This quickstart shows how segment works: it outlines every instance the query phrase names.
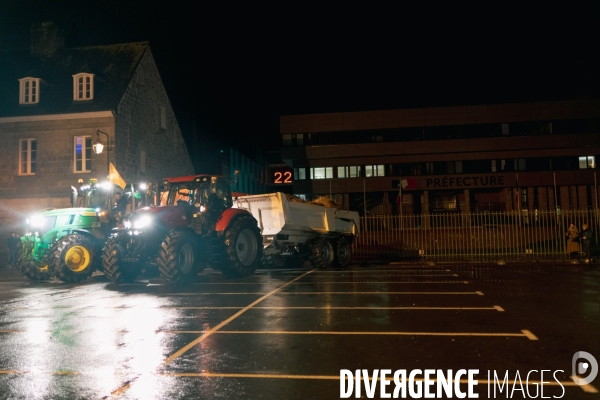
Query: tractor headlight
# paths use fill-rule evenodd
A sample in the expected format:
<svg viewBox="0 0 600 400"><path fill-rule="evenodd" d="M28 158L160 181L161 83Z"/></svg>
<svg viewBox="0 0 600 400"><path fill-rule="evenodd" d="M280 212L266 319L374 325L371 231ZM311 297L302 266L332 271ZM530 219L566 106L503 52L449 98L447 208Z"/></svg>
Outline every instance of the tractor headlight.
<svg viewBox="0 0 600 400"><path fill-rule="evenodd" d="M31 227L40 227L44 225L45 219L43 216L38 215L34 215L29 219L29 223Z"/></svg>
<svg viewBox="0 0 600 400"><path fill-rule="evenodd" d="M142 216L141 218L137 219L133 222L133 225L134 229L142 229L150 225L151 223L151 218L148 216Z"/></svg>
<svg viewBox="0 0 600 400"><path fill-rule="evenodd" d="M123 223L125 228L127 229L131 228L132 225L130 221L129 220L125 220Z"/></svg>

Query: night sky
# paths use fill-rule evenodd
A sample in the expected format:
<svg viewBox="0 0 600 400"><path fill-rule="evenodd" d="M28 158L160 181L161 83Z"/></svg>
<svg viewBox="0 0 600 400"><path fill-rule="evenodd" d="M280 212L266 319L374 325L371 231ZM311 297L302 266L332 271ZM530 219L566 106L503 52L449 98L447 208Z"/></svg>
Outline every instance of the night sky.
<svg viewBox="0 0 600 400"><path fill-rule="evenodd" d="M274 150L279 148L279 116L296 114L561 99L598 94L600 66L599 55L600 3L589 2L541 8L503 8L504 3L485 3L485 7L445 7L402 8L402 2L393 8L374 8L360 4L336 7L303 3L270 3L239 6L229 2L217 7L204 2L95 1L53 1L0 0L0 51L28 50L31 22L52 21L65 29L67 47L148 41L185 137L216 138L251 156L259 149Z"/></svg>

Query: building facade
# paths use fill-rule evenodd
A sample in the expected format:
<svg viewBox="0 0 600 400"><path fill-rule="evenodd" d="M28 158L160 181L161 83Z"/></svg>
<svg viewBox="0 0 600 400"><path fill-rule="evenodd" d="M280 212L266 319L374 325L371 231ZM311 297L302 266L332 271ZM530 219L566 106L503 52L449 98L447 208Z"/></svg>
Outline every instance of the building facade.
<svg viewBox="0 0 600 400"><path fill-rule="evenodd" d="M309 197L328 195L346 207L368 214L414 214L446 212L576 209L598 208L596 162L600 154L600 100L593 98L559 101L444 107L304 115L282 116L279 121L283 144L281 159L294 170L293 184L294 194L305 194Z"/></svg>
<svg viewBox="0 0 600 400"><path fill-rule="evenodd" d="M0 136L2 143L0 150L0 224L3 228L0 237L6 237L9 231L19 227L28 213L50 207L60 208L71 206L71 189L81 178L85 183L91 178L106 179L111 163L126 181L161 181L163 177L194 173L192 163L148 43L143 42L91 47L63 48L62 30L51 23L33 24L31 53L3 55L0 62ZM104 145L103 153L96 154L92 148L98 141Z"/></svg>

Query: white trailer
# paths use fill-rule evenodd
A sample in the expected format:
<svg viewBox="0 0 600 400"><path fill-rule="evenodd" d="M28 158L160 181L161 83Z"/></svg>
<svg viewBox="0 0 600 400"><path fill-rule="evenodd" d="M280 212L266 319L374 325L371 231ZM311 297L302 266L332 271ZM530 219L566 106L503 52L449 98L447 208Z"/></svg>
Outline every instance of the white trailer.
<svg viewBox="0 0 600 400"><path fill-rule="evenodd" d="M276 192L265 194L240 196L235 198L233 207L248 210L258 222L263 239L264 252L263 263L267 267L273 264L278 267L285 266L299 266L309 259L315 268L346 267L350 264L352 257L352 242L359 232L359 213L316 204L289 200L285 193Z"/></svg>

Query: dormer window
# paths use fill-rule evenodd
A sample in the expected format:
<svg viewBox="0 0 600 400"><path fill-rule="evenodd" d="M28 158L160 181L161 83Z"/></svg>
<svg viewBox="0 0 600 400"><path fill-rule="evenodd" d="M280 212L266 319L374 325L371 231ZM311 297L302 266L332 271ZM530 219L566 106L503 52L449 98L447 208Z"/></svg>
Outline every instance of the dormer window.
<svg viewBox="0 0 600 400"><path fill-rule="evenodd" d="M20 89L19 104L35 104L39 103L39 86L40 78L25 77L27 78L19 79L20 85Z"/></svg>
<svg viewBox="0 0 600 400"><path fill-rule="evenodd" d="M92 100L94 96L94 75L86 73L82 73L73 75L73 97L74 101Z"/></svg>

